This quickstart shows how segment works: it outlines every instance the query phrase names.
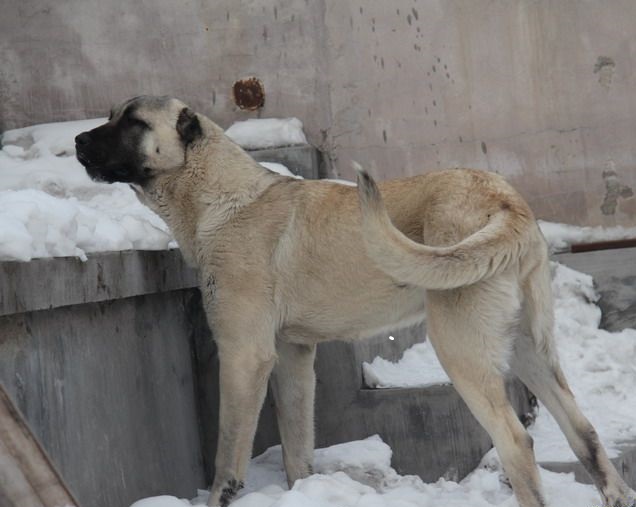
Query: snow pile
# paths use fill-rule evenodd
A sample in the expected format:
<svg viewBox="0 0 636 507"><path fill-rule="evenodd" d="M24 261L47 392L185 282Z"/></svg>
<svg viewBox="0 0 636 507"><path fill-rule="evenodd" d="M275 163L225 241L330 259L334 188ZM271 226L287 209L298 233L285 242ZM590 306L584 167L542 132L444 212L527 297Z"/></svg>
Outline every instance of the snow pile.
<svg viewBox="0 0 636 507"><path fill-rule="evenodd" d="M636 438L636 362L636 330L628 329L614 333L599 329L601 311L595 303L598 297L594 289L592 277L557 263L552 263L553 275L552 287L555 298L555 337L563 369L573 391L582 410L596 428L610 456L616 456L620 449L620 444ZM399 361L395 363L376 357L372 363L364 363L363 368L366 385L379 388L402 387L421 387L433 384L450 382L438 362L432 347L428 342L415 345L407 350ZM541 406L536 420L530 431L535 441L535 450L538 460L543 462L576 460L556 422L545 408Z"/></svg>
<svg viewBox="0 0 636 507"><path fill-rule="evenodd" d="M636 362L636 329L626 329L619 332L611 332L599 329L601 311L595 303L598 299L591 276L576 271L557 263L551 263L554 271L552 286L555 297L555 336L563 370L580 407L597 430L611 458L619 453L621 442L636 439ZM575 457L555 421L545 408L541 407L535 423L529 430L535 439L535 450L540 461L576 461Z"/></svg>
<svg viewBox="0 0 636 507"><path fill-rule="evenodd" d="M315 466L316 474L295 483L291 490L287 489L280 446L273 447L252 461L249 468L245 488L231 505L235 507L465 507L513 507L517 505L506 482L496 454L493 450L485 456L481 466L459 484L442 479L432 484L425 484L417 476L400 476L390 465L391 449L375 435L365 440L342 444L315 451ZM598 496L592 486L577 484L571 474L558 474L541 470L549 507L562 507L566 505L598 505ZM208 492L200 491L198 496L191 502L168 496L149 498L134 503L132 507L180 507L205 504Z"/></svg>
<svg viewBox="0 0 636 507"><path fill-rule="evenodd" d="M133 249L160 250L176 246L167 225L155 214L139 202L134 193L125 183L108 184L93 182L75 157L74 139L76 135L104 123L107 119L100 118L90 120L45 124L8 131L2 135L2 148L0 152L0 260L12 260L27 261L33 258L57 256L76 256L85 261L88 252L129 250ZM295 176L282 164L264 163L267 168L285 175Z"/></svg>
<svg viewBox="0 0 636 507"><path fill-rule="evenodd" d="M630 227L628 228L619 226L613 227L583 227L566 224L549 222L538 220L539 226L550 247L552 252L568 251L571 245L576 244L615 240L636 238L636 227Z"/></svg>
<svg viewBox="0 0 636 507"><path fill-rule="evenodd" d="M289 118L283 119L269 118L267 119L251 119L234 123L224 132L228 137L244 148L249 149L260 149L303 144L307 144L307 140L303 131L303 126L301 121L296 118Z"/></svg>
<svg viewBox="0 0 636 507"><path fill-rule="evenodd" d="M9 131L3 134L0 155L0 259L26 261L38 257L61 256L76 256L86 260L86 252L138 249L167 249L172 239L167 227L163 221L139 202L130 188L124 184L108 185L94 182L88 177L84 168L75 159L74 137L79 133L104 123L105 119L90 120L40 125Z"/></svg>

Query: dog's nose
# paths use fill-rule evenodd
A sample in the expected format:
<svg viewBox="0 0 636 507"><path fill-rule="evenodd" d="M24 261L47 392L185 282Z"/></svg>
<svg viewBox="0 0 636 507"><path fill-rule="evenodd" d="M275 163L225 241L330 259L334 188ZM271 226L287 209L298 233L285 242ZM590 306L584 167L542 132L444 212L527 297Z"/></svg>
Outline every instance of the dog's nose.
<svg viewBox="0 0 636 507"><path fill-rule="evenodd" d="M90 134L88 132L84 132L76 136L75 141L76 145L81 146L85 146L89 144L91 140Z"/></svg>

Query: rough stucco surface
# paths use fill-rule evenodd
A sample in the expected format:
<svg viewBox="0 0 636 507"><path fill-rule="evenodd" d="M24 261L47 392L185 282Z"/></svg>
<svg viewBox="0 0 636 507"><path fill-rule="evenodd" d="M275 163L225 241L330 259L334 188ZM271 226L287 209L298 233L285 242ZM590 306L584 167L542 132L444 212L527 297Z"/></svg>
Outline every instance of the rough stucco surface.
<svg viewBox="0 0 636 507"><path fill-rule="evenodd" d="M0 130L34 123L105 115L112 104L139 94L170 94L178 97L227 126L234 120L257 116L297 116L305 122L310 132L318 132L324 122L319 104L327 104L323 80L318 80L316 62L321 61L323 3L300 0L249 0L238 2L231 0L171 0L128 2L93 0L67 0L61 3L44 0L3 1L0 19L0 105ZM233 104L231 87L236 80L251 75L259 77L264 84L266 93L265 108L259 113L244 113Z"/></svg>
<svg viewBox="0 0 636 507"><path fill-rule="evenodd" d="M632 188L636 174L634 143L636 136L635 66L636 62L636 4L632 1L535 1L525 0L427 1L399 0L392 2L346 1L328 1L326 14L333 115L331 134L337 147L338 165L344 176L351 175L347 162L355 158L381 177L408 175L439 167L471 166L500 172L519 188L542 218L583 223L633 223L636 213L636 201L622 185Z"/></svg>
<svg viewBox="0 0 636 507"><path fill-rule="evenodd" d="M32 1L4 3L0 20L0 130L31 123L103 115L110 104L140 93L166 93L179 96L226 127L233 120L257 116L296 116L302 119L311 142L327 152L331 174L351 178L350 160L358 160L380 178L398 177L443 167L468 166L501 172L522 192L541 218L587 224L631 224L636 217L634 140L636 136L635 64L636 60L636 3L631 0L393 0L297 0L146 2L120 3L83 0L60 2ZM231 86L235 80L253 74L265 83L265 108L257 113L242 112L232 103Z"/></svg>

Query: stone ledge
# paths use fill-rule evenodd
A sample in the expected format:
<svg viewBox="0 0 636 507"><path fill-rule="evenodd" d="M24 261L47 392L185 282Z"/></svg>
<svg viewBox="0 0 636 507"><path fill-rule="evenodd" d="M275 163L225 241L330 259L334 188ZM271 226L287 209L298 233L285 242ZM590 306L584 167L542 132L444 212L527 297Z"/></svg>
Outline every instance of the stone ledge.
<svg viewBox="0 0 636 507"><path fill-rule="evenodd" d="M0 262L0 316L72 305L104 301L195 287L197 283L196 271L185 264L178 249L158 251L127 251L102 253L89 255L87 262L72 257L36 259L29 262Z"/></svg>
<svg viewBox="0 0 636 507"><path fill-rule="evenodd" d="M293 173L307 179L318 179L321 160L319 151L311 145L297 145L293 146L254 150L247 150L250 155L258 162L276 162L284 165Z"/></svg>

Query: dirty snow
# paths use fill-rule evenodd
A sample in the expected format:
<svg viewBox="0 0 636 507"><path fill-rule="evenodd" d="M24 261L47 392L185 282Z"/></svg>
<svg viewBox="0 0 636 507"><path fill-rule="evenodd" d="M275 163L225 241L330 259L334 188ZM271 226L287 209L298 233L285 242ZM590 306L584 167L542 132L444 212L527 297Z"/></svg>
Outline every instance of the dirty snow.
<svg viewBox="0 0 636 507"><path fill-rule="evenodd" d="M459 483L442 479L428 485L415 476L401 476L390 466L391 450L377 435L364 440L346 443L315 451L315 474L294 484L290 491L286 485L280 445L273 447L252 460L247 474L246 487L231 505L235 507L465 507L514 507L518 505L505 479L496 452L490 451L476 470ZM571 474L559 474L541 470L549 507L560 507L574 505L591 506L600 504L593 486L577 484ZM190 501L169 496L147 498L134 503L131 507L165 507L204 506L208 496L206 491L199 491L197 496Z"/></svg>
<svg viewBox="0 0 636 507"><path fill-rule="evenodd" d="M136 249L159 250L177 246L166 224L155 214L139 202L134 193L126 184L107 184L93 182L75 158L74 138L80 132L91 129L105 122L105 117L88 120L37 125L5 132L2 136L2 148L0 152L0 260L13 260L26 261L36 258L58 256L75 256L85 260L86 254L92 252ZM291 172L281 164L264 163L270 170L292 176Z"/></svg>
<svg viewBox="0 0 636 507"><path fill-rule="evenodd" d="M269 118L267 119L251 119L244 121L236 122L227 129L225 133L228 137L238 144L247 149L260 149L301 144L307 144L307 140L303 131L303 126L301 121L297 118L287 118L281 119Z"/></svg>
<svg viewBox="0 0 636 507"><path fill-rule="evenodd" d="M552 287L555 298L555 337L563 369L582 410L596 428L611 457L619 453L621 443L636 439L636 366L633 361L636 356L636 329L626 329L620 332L611 332L599 329L601 310L595 303L598 299L591 276L578 272L558 263L552 263L553 276ZM367 386L382 388L397 387L420 387L438 383L450 382L438 362L430 343L426 342L412 347L405 352L402 359L395 363L379 358L362 366ZM538 460L543 462L576 460L556 422L544 407L540 406L538 416L530 431L535 441L535 450Z"/></svg>

